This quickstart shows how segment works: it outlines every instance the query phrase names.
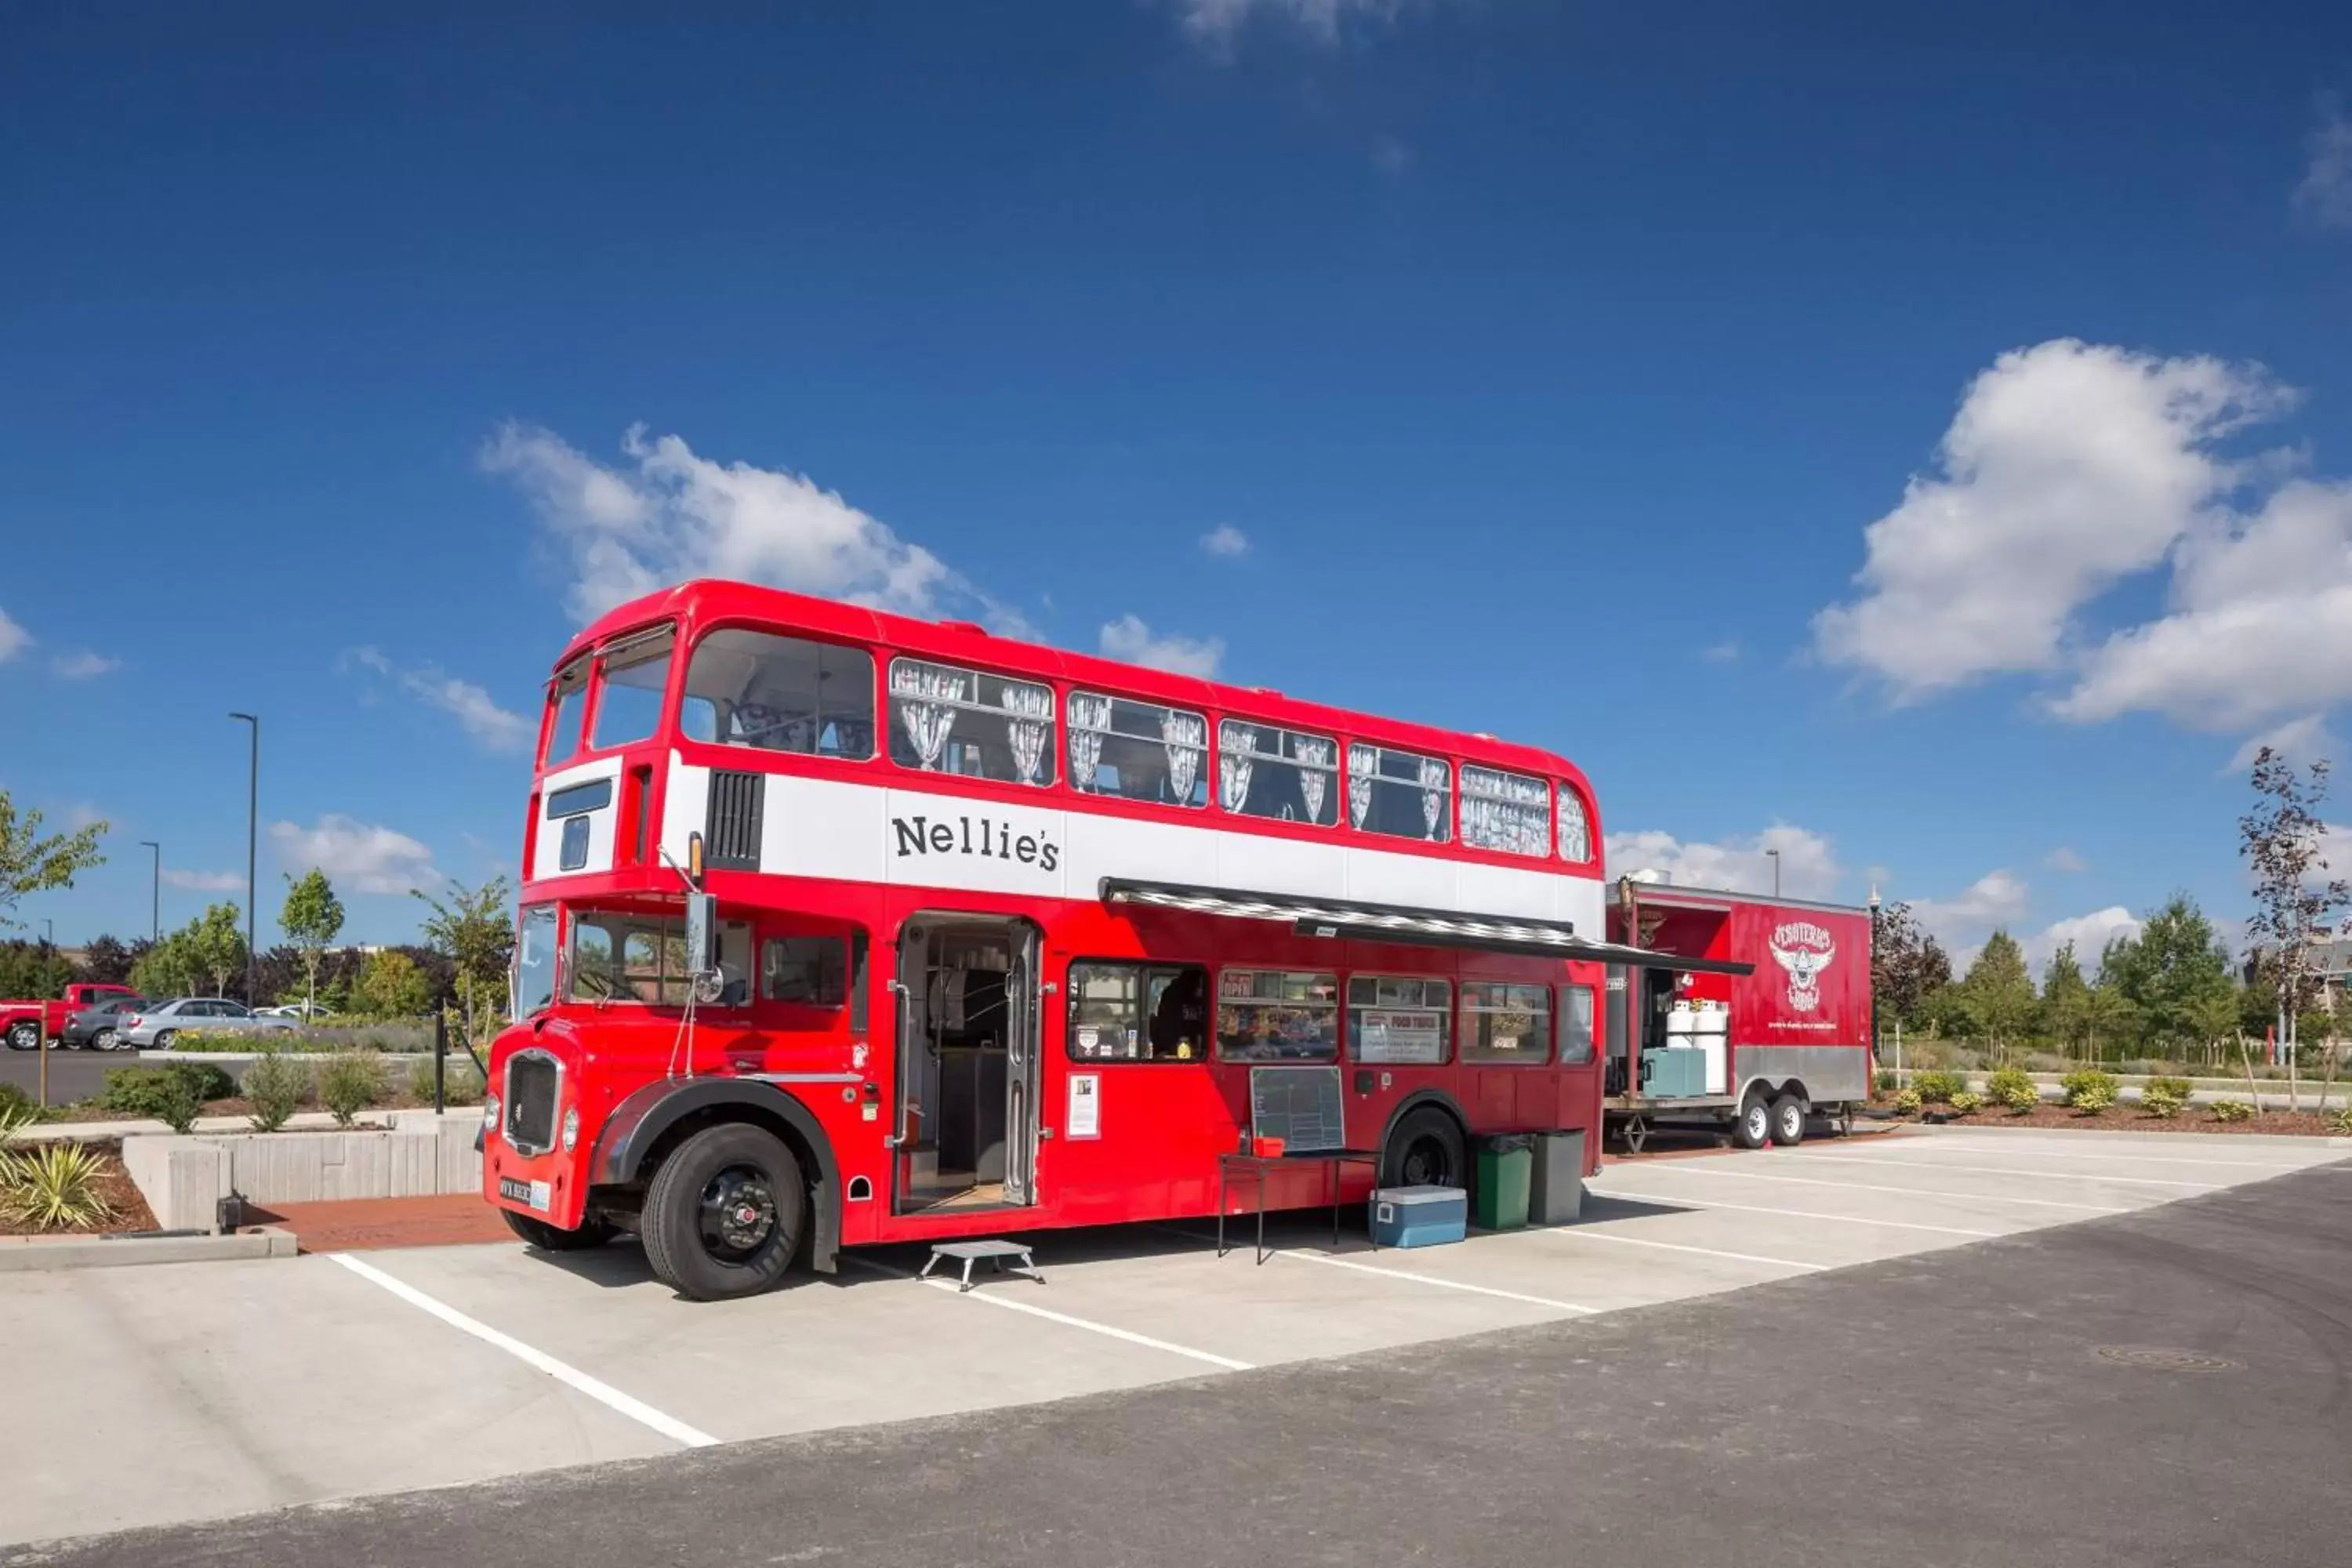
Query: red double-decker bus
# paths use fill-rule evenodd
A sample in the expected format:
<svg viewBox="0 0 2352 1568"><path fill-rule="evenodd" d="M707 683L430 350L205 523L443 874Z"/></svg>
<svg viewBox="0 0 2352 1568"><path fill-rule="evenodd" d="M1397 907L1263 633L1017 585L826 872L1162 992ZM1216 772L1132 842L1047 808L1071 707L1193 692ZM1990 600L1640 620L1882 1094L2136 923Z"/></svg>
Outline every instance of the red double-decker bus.
<svg viewBox="0 0 2352 1568"><path fill-rule="evenodd" d="M622 605L576 637L550 681L525 842L512 1025L495 1044L485 1122L485 1192L529 1242L561 1249L636 1230L656 1274L692 1298L763 1289L802 1256L826 1271L843 1246L1215 1214L1219 1162L1251 1125L1250 1074L1270 1065L1328 1064L1341 1075L1346 1142L1376 1152L1383 1183L1464 1184L1473 1140L1496 1132L1581 1131L1595 1170L1602 1100L1593 1029L1604 964L1741 968L1608 944L1597 811L1584 775L1552 753L1004 639L967 623L932 623L730 582L694 582ZM1328 1169L1276 1170L1273 1205L1328 1202Z"/></svg>

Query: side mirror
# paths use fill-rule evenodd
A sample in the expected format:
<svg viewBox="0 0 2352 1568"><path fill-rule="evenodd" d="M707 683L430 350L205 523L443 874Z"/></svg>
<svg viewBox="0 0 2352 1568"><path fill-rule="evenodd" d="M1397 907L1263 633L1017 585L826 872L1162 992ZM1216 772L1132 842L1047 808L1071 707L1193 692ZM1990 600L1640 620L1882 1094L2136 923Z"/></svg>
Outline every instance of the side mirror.
<svg viewBox="0 0 2352 1568"><path fill-rule="evenodd" d="M716 970L717 899L713 894L695 892L688 894L686 929L687 952L689 977L699 977L712 973Z"/></svg>

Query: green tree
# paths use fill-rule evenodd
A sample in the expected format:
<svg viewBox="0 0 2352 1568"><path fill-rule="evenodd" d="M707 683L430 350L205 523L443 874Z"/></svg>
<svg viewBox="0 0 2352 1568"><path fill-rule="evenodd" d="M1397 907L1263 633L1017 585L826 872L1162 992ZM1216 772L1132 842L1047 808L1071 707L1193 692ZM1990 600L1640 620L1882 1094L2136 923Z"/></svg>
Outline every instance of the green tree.
<svg viewBox="0 0 2352 1568"><path fill-rule="evenodd" d="M47 942L12 941L0 945L0 996L26 999L56 999L74 976L73 964Z"/></svg>
<svg viewBox="0 0 2352 1568"><path fill-rule="evenodd" d="M2042 984L2041 1013L2043 1029L2068 1051L2086 1035L2091 990L2076 956L2074 944L2071 940L2060 945L2047 965Z"/></svg>
<svg viewBox="0 0 2352 1568"><path fill-rule="evenodd" d="M417 890L413 894L434 911L421 926L430 948L450 961L467 1040L478 1038L478 1020L497 1016L515 940L513 918L507 905L511 892L505 878L499 877L475 889L451 879L446 902Z"/></svg>
<svg viewBox="0 0 2352 1568"><path fill-rule="evenodd" d="M306 978L306 1018L315 1006L319 964L327 948L332 944L345 923L345 911L323 871L314 868L298 881L288 876L289 892L279 917L280 928L300 953Z"/></svg>
<svg viewBox="0 0 2352 1568"><path fill-rule="evenodd" d="M2116 1046L2120 1056L2122 1044L2137 1037L2143 1026L2137 1008L2118 985L2105 976L2103 967L2102 980L2089 990L2084 1001L2084 1025L2086 1059L2100 1060L2107 1046Z"/></svg>
<svg viewBox="0 0 2352 1568"><path fill-rule="evenodd" d="M30 894L70 887L77 873L105 863L97 845L110 825L100 821L67 834L42 836L43 813L28 808L20 815L6 790L0 790L0 929L24 929L13 916L20 900Z"/></svg>
<svg viewBox="0 0 2352 1568"><path fill-rule="evenodd" d="M2002 1050L2014 1042L2031 1023L2036 1005L2034 988L2018 942L2004 931L1995 930L1958 985L1967 1015L1976 1031Z"/></svg>
<svg viewBox="0 0 2352 1568"><path fill-rule="evenodd" d="M170 932L148 946L132 965L129 983L141 995L159 1000L194 994L201 982L201 967L194 959L185 930Z"/></svg>
<svg viewBox="0 0 2352 1568"><path fill-rule="evenodd" d="M2102 968L2134 1005L2149 1039L2168 1050L2211 1040L2206 1031L2211 1017L2203 1005L2210 997L2234 993L2230 953L2193 900L2178 892L2165 905L2149 915L2137 937L2121 937L2111 942Z"/></svg>
<svg viewBox="0 0 2352 1568"><path fill-rule="evenodd" d="M369 954L353 988L356 1000L365 1010L384 1016L412 1016L427 1011L432 1002L432 982L412 958L402 952L387 950Z"/></svg>
<svg viewBox="0 0 2352 1568"><path fill-rule="evenodd" d="M1928 1001L1951 983L1950 961L1934 937L1922 931L1907 904L1899 902L1883 908L1878 920L1873 966L1874 997L1880 1013L1915 1027L1928 1021Z"/></svg>
<svg viewBox="0 0 2352 1568"><path fill-rule="evenodd" d="M188 957L198 972L212 982L214 996L225 995L229 980L242 973L246 965L247 946L241 925L241 910L233 902L214 903L184 930Z"/></svg>
<svg viewBox="0 0 2352 1568"><path fill-rule="evenodd" d="M2317 1001L2325 984L2315 959L2315 943L2352 902L2352 887L2345 879L2322 876L2330 868L2323 852L2328 830L2317 809L2326 799L2330 763L2319 759L2300 772L2266 744L2258 751L2250 777L2258 802L2241 820L2241 851L2254 876L2255 913L2248 921L2248 934L2275 954L2281 1038L2289 1066L2289 1109L2298 1108L2297 1054L2299 1016Z"/></svg>

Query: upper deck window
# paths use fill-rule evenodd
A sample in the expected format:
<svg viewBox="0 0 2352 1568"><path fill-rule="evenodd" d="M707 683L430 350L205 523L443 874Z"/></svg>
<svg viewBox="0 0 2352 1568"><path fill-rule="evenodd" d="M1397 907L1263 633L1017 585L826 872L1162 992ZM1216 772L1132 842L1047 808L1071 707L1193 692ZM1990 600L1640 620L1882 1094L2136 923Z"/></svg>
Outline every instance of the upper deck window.
<svg viewBox="0 0 2352 1568"><path fill-rule="evenodd" d="M890 667L890 755L902 765L929 771L1036 785L1051 784L1055 776L1055 696L1050 687L900 657Z"/></svg>
<svg viewBox="0 0 2352 1568"><path fill-rule="evenodd" d="M724 629L705 636L693 651L679 709L680 731L689 739L783 752L862 760L873 755L875 689L873 658L859 649L748 630Z"/></svg>
<svg viewBox="0 0 2352 1568"><path fill-rule="evenodd" d="M1356 827L1372 833L1444 842L1451 837L1451 768L1444 760L1361 742L1352 742L1348 749L1348 791L1350 819Z"/></svg>
<svg viewBox="0 0 2352 1568"><path fill-rule="evenodd" d="M653 633L626 639L604 649L598 657L600 686L593 722L593 747L603 749L652 737L659 725L675 638L672 629L664 627Z"/></svg>
<svg viewBox="0 0 2352 1568"><path fill-rule="evenodd" d="M1587 816L1581 798L1573 787L1564 782L1558 785L1557 837L1559 857L1566 861L1581 863L1591 859L1591 850Z"/></svg>
<svg viewBox="0 0 2352 1568"><path fill-rule="evenodd" d="M1462 842L1468 846L1540 858L1548 855L1552 836L1549 816L1550 788L1544 780L1465 763L1461 770Z"/></svg>
<svg viewBox="0 0 2352 1568"><path fill-rule="evenodd" d="M1083 792L1167 805L1199 806L1206 804L1206 721L1201 714L1125 699L1076 691L1069 695L1067 710L1069 780L1073 788Z"/></svg>
<svg viewBox="0 0 2352 1568"><path fill-rule="evenodd" d="M559 672L550 687L549 700L552 712L542 765L551 768L569 760L583 748L583 715L591 660L583 657Z"/></svg>
<svg viewBox="0 0 2352 1568"><path fill-rule="evenodd" d="M1234 720L1222 721L1218 734L1218 783L1220 805L1230 812L1331 826L1338 820L1337 742L1330 738Z"/></svg>

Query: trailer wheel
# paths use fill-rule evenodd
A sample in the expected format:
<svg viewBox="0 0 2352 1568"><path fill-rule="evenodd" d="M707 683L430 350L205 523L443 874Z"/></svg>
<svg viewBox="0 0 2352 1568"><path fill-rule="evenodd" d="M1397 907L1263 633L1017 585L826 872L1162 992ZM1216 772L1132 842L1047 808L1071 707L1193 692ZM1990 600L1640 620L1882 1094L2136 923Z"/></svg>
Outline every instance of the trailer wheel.
<svg viewBox="0 0 2352 1568"><path fill-rule="evenodd" d="M720 1123L695 1132L663 1160L647 1188L639 1227L649 1264L657 1277L691 1300L722 1300L755 1294L773 1287L790 1267L807 1225L805 1182L795 1156L765 1129L744 1123Z"/></svg>
<svg viewBox="0 0 2352 1568"><path fill-rule="evenodd" d="M604 1246L613 1236L612 1226L601 1218L590 1216L578 1230L570 1230L503 1208L499 1212L509 1229L523 1242L541 1251L562 1252L591 1249Z"/></svg>
<svg viewBox="0 0 2352 1568"><path fill-rule="evenodd" d="M1801 1097L1791 1095L1775 1100L1770 1106L1771 1142L1780 1147L1794 1147L1803 1141L1808 1106Z"/></svg>
<svg viewBox="0 0 2352 1568"><path fill-rule="evenodd" d="M1451 1116L1432 1105L1409 1113L1390 1136L1388 1152L1384 1161L1382 1184L1391 1186L1435 1185L1467 1188L1467 1172L1461 1131Z"/></svg>
<svg viewBox="0 0 2352 1568"><path fill-rule="evenodd" d="M1743 1102L1733 1126L1731 1141L1736 1147L1745 1150L1763 1149L1770 1140L1772 1126L1769 1104L1760 1092L1751 1092Z"/></svg>

